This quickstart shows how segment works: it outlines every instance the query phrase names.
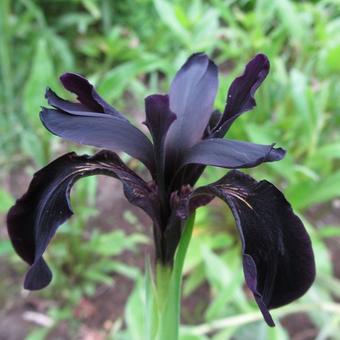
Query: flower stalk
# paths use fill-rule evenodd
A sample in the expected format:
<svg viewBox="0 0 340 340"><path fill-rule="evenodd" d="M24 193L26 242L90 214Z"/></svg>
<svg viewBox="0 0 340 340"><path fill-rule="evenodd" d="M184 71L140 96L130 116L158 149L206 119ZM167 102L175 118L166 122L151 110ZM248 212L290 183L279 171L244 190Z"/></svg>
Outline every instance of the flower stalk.
<svg viewBox="0 0 340 340"><path fill-rule="evenodd" d="M180 243L177 249L173 267L168 266L161 263L157 263L156 268L155 296L156 300L156 309L157 317L151 317L152 322L151 329L157 329L157 332L148 336L148 340L165 340L170 339L177 340L179 335L181 304L181 295L182 277L184 262L188 247L191 239L195 218L194 212L185 222ZM146 317L150 317L147 313Z"/></svg>

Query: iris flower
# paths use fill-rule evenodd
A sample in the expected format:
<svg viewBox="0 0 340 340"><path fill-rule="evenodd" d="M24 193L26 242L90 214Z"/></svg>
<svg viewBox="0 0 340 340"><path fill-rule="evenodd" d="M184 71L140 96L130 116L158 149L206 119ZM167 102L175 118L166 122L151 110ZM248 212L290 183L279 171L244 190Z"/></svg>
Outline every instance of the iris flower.
<svg viewBox="0 0 340 340"><path fill-rule="evenodd" d="M43 257L46 248L59 227L73 214L70 203L70 191L73 184L82 177L100 174L111 176L122 182L125 196L129 202L145 211L152 221L157 263L171 267L186 219L200 206L206 205L215 197L222 199L231 209L242 244L243 267L246 284L252 292L266 322L270 325L274 324L268 309L282 306L302 296L312 284L315 274L315 265L310 239L301 221L283 195L274 185L265 180L259 181L235 169L254 167L265 162L280 161L284 156L286 151L273 145L263 145L223 138L237 117L256 106L254 94L269 72L269 61L265 55L259 53L246 65L244 73L233 81L229 89L224 112L219 114L213 107L218 85L218 68L203 52L192 55L176 74L168 94L154 94L145 99L146 124L151 136L151 140L140 130L130 123L128 119L104 100L87 80L78 74L68 73L62 75L60 79L65 89L75 94L79 102L74 103L61 98L48 87L46 94L47 101L52 108L43 108L40 114L41 121L50 132L69 141L105 149L92 156L68 153L58 158L36 173L26 192L9 211L7 220L9 234L15 250L30 267L25 277L24 288L31 290L38 290L48 285L53 277ZM216 182L196 189L194 186L206 166L220 167L232 170ZM150 172L152 180L147 182L126 166L116 152L124 152L142 162Z"/></svg>

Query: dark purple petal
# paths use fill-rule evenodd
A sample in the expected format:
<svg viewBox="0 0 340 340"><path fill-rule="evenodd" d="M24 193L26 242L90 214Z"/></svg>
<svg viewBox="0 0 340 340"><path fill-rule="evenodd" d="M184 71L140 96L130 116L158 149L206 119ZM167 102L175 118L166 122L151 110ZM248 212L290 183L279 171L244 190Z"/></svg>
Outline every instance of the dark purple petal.
<svg viewBox="0 0 340 340"><path fill-rule="evenodd" d="M127 121L116 117L112 115L91 113L87 116L83 111L82 115L76 114L71 114L57 110L44 108L40 113L40 117L44 125L50 132L67 140L81 144L94 146L109 149L115 151L121 151L125 152L131 156L138 159L142 162L153 172L154 166L153 148L151 143L148 139L142 132Z"/></svg>
<svg viewBox="0 0 340 340"><path fill-rule="evenodd" d="M215 130L215 137L223 137L235 119L244 112L251 110L256 104L254 97L256 91L268 74L270 66L268 58L263 54L258 54L246 65L244 73L233 81L229 89L227 99L227 104L224 111L223 116L218 126Z"/></svg>
<svg viewBox="0 0 340 340"><path fill-rule="evenodd" d="M93 85L88 82L88 80L80 75L73 73L65 73L59 78L65 88L69 91L77 95L79 102L85 106L91 111L97 112L101 112L123 118L125 119L117 110L110 105L98 94Z"/></svg>
<svg viewBox="0 0 340 340"><path fill-rule="evenodd" d="M197 181L204 171L206 166L205 165L195 164L190 164L185 167L184 175L181 179L183 183L190 184L188 185L194 186ZM208 126L207 127L204 133L203 139L209 138L212 134L215 126L217 125L221 118L222 114L217 110L215 110L211 115Z"/></svg>
<svg viewBox="0 0 340 340"><path fill-rule="evenodd" d="M191 56L177 73L175 78L172 83L169 94L170 102L170 110L177 115L177 119L171 126L168 133L166 145L171 155L170 163L184 150L188 149L200 140L209 122L210 116L213 109L213 105L216 94L218 83L217 67L205 54L199 53Z"/></svg>
<svg viewBox="0 0 340 340"><path fill-rule="evenodd" d="M204 140L197 144L187 152L183 158L182 166L189 164L198 164L209 165L233 169L236 168L248 168L256 166L264 162L271 162L280 160L285 156L285 151L281 148L274 148L273 145L263 145L231 140L216 138Z"/></svg>
<svg viewBox="0 0 340 340"><path fill-rule="evenodd" d="M59 97L54 91L49 88L46 89L45 97L48 102L48 104L52 106L58 110L68 114L77 116L98 117L109 118L112 116L102 112L96 112L92 111L87 107L80 103L75 103L67 101ZM125 117L115 116L113 118L120 118L126 121L129 121Z"/></svg>
<svg viewBox="0 0 340 340"><path fill-rule="evenodd" d="M156 161L156 164L164 163L165 152L164 151L164 144L167 133L171 125L176 119L176 115L170 111L169 104L169 97L166 95L159 95L155 94L157 95L152 95L145 98L145 105L146 119L145 124L148 128L153 138Z"/></svg>
<svg viewBox="0 0 340 340"><path fill-rule="evenodd" d="M295 214L282 193L272 184L266 181L257 182L249 176L237 171L232 171L216 183L197 189L193 195L214 195L225 201L229 206L234 216L242 243L243 261L244 274L247 285L253 293L257 303L268 325L275 326L269 313L268 309L282 306L302 296L313 283L315 276L315 265L313 252L310 239L300 219Z"/></svg>
<svg viewBox="0 0 340 340"><path fill-rule="evenodd" d="M73 214L70 204L70 190L75 181L82 177L98 174L103 174L117 178L123 183L125 195L130 202L141 208L154 218L157 203L153 192L143 180L131 170L127 168L117 155L108 151L102 151L91 157L85 155L81 156L71 153L64 155L54 161L35 174L27 192L23 195L9 211L7 218L8 231L15 250L31 266L26 276L24 285L26 289L35 290L40 289L48 285L52 278L52 274L42 256L59 226L65 222Z"/></svg>
<svg viewBox="0 0 340 340"><path fill-rule="evenodd" d="M154 94L156 95L151 95L145 98L145 103L146 119L145 124L148 128L154 140L155 144L160 144L165 138L167 132L171 125L176 119L176 115L170 111L169 102L169 95L164 95Z"/></svg>
<svg viewBox="0 0 340 340"><path fill-rule="evenodd" d="M206 138L211 135L211 133L218 124L220 121L222 117L222 113L218 110L214 110L211 115L209 120L209 124L207 126L204 137Z"/></svg>
<svg viewBox="0 0 340 340"><path fill-rule="evenodd" d="M186 191L180 190L171 194L171 206L173 211L175 211L177 217L181 218L183 220L187 219L198 207L204 206L210 203L214 197L214 195L204 193L200 194L190 191ZM189 185L183 187L185 188L187 187L191 188Z"/></svg>
<svg viewBox="0 0 340 340"><path fill-rule="evenodd" d="M89 114L94 112L90 111L89 112L89 108L80 103L76 103L70 102L59 97L54 91L49 88L46 89L45 97L47 100L49 105L66 112L73 114L80 114L84 113Z"/></svg>

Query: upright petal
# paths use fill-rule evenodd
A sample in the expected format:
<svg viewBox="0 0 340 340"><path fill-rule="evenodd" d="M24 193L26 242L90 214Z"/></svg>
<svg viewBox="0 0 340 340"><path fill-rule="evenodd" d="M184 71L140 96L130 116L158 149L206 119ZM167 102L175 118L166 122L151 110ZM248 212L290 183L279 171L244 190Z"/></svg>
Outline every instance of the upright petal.
<svg viewBox="0 0 340 340"><path fill-rule="evenodd" d="M235 79L232 83L228 91L227 102L222 118L215 130L214 137L223 137L235 119L244 112L251 110L256 104L254 97L256 91L268 74L270 66L268 58L263 54L257 54L246 66L243 75Z"/></svg>
<svg viewBox="0 0 340 340"><path fill-rule="evenodd" d="M145 105L146 119L145 124L148 128L153 138L155 144L160 144L164 140L169 129L172 123L176 120L176 116L170 109L169 100L169 96L165 95L155 94L156 95L151 95L145 98Z"/></svg>
<svg viewBox="0 0 340 340"><path fill-rule="evenodd" d="M232 169L239 168L247 168L254 167L264 162L271 162L280 160L285 156L285 151L281 148L273 148L274 144L270 145L263 145L239 141L216 138L207 139L200 142L190 149L183 158L181 165L194 164L210 165Z"/></svg>
<svg viewBox="0 0 340 340"><path fill-rule="evenodd" d="M268 325L275 326L268 310L285 305L300 297L309 289L315 278L315 265L313 252L310 239L301 221L295 214L282 193L272 184L266 181L257 182L251 177L236 171L231 171L227 175L217 182L198 189L194 192L194 196L203 194L217 196L228 204L234 216L242 243L243 259L243 266L246 284L253 293L256 301Z"/></svg>
<svg viewBox="0 0 340 340"><path fill-rule="evenodd" d="M117 110L106 102L97 92L93 86L88 80L80 75L73 73L65 73L59 78L65 88L69 91L77 95L77 99L78 99L80 103L89 108L90 111L101 112L119 117L125 119Z"/></svg>
<svg viewBox="0 0 340 340"><path fill-rule="evenodd" d="M40 117L44 125L50 132L67 140L81 144L94 146L109 149L115 151L121 151L125 152L131 156L138 159L146 165L152 173L154 170L154 161L152 144L149 140L142 132L127 121L108 114L90 112L90 113L83 112L80 114L72 114L58 110L44 108L40 113Z"/></svg>
<svg viewBox="0 0 340 340"><path fill-rule="evenodd" d="M156 163L163 163L165 154L164 149L164 144L167 133L171 125L176 119L176 115L170 111L169 102L169 97L166 95L157 95L152 95L145 98L145 105L146 119L145 124L148 128L153 138L156 161Z"/></svg>
<svg viewBox="0 0 340 340"><path fill-rule="evenodd" d="M169 94L170 102L170 110L177 115L177 119L172 125L169 130L166 144L171 158L169 162L176 160L177 155L182 153L182 151L188 149L200 140L209 122L216 94L218 83L217 67L205 54L199 53L191 56L177 73L175 78L172 83Z"/></svg>
<svg viewBox="0 0 340 340"><path fill-rule="evenodd" d="M108 151L102 151L91 157L86 155L78 156L74 153L65 154L48 165L35 174L27 192L22 196L10 210L7 217L7 225L10 238L16 251L30 266L26 276L24 285L26 289L35 290L40 289L48 285L52 278L52 274L42 256L59 226L65 222L73 214L70 204L70 191L72 186L79 178L96 174L103 174L117 178L123 183L125 195L130 202L141 208L154 218L156 200L152 191L144 181L131 170L127 168L117 155Z"/></svg>

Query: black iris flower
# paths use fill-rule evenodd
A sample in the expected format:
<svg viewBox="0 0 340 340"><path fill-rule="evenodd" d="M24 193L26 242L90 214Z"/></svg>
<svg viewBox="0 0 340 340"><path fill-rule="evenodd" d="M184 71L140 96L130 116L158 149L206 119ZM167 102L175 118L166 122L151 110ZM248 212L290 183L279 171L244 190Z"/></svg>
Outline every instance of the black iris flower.
<svg viewBox="0 0 340 340"><path fill-rule="evenodd" d="M123 115L104 100L87 80L78 74L66 73L60 79L65 89L75 94L78 102L72 102L62 99L49 88L45 95L51 108L43 108L40 115L43 125L52 133L66 140L103 149L92 156L68 153L58 158L36 173L26 192L9 211L7 220L9 234L15 250L30 266L25 278L24 287L30 290L38 290L49 284L52 278L51 272L43 257L46 248L59 227L73 214L70 204L70 191L73 184L82 177L100 174L111 176L122 182L125 196L129 202L143 210L152 220L157 263L171 267L186 219L200 206L208 204L214 197L218 197L228 205L235 219L242 246L243 267L246 284L252 292L266 322L270 325L274 324L268 310L284 305L302 296L312 284L315 276L315 265L310 239L301 221L283 195L274 185L265 180L259 181L235 169L254 167L264 162L280 161L284 156L286 151L273 145L256 144L223 138L235 119L255 106L254 94L269 72L269 61L265 55L259 53L246 65L244 73L233 81L229 89L224 112L220 113L213 108L218 85L218 68L203 52L192 55L175 75L168 94L156 94L148 96L145 100L146 125L150 133L150 139ZM232 170L216 182L195 189L195 184L206 166L220 167ZM115 152L124 152L143 163L150 173L152 180L146 181L126 166Z"/></svg>

